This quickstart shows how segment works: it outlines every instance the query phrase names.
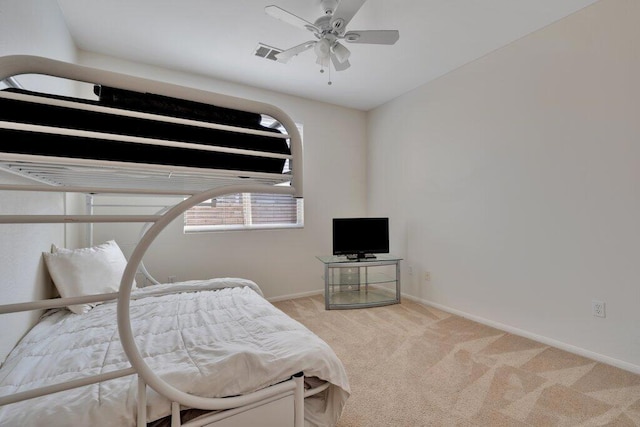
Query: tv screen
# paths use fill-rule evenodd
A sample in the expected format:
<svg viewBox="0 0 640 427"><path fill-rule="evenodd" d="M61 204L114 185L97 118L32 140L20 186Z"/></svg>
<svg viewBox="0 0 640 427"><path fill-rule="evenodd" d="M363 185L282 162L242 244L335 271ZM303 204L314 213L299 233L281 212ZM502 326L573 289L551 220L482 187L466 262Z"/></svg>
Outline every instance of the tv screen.
<svg viewBox="0 0 640 427"><path fill-rule="evenodd" d="M333 218L333 255L357 255L358 258L363 258L367 255L389 252L389 218Z"/></svg>

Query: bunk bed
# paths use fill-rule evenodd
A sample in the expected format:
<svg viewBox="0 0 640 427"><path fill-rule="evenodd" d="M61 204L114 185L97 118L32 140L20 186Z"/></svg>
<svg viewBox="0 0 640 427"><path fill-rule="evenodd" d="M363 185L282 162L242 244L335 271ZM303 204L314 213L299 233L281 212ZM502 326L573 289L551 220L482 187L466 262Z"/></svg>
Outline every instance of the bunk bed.
<svg viewBox="0 0 640 427"><path fill-rule="evenodd" d="M302 198L302 150L299 132L288 114L271 105L32 56L0 57L0 80L24 74L41 74L92 84L98 100L83 99L18 89L0 90L0 170L29 178L33 184L0 184L0 190L101 194L176 195L185 199L158 215L0 215L0 224L135 222L150 224L127 261L123 259L116 289L63 295L55 299L0 305L0 314L32 310L46 310L40 322L22 339L0 369L0 424L78 425L157 426L166 421L172 426L224 426L258 425L288 427L335 425L350 391L343 365L326 343L263 299L259 285L244 279L221 278L135 288L135 276L149 247L167 225L198 203L227 194L243 192L288 194ZM99 246L74 250L54 248L54 255L86 251L92 256L105 248ZM281 131L261 125L261 116L271 117L285 129ZM55 282L65 280L66 267L59 271L48 264ZM186 329L164 325L165 316L177 324L189 319ZM39 372L59 381L52 384L36 379ZM54 331L73 339L62 344L52 336ZM63 359L52 350L57 346L70 357ZM89 307L71 313L67 308ZM178 307L186 307L186 312L174 312ZM213 365L212 358L226 363ZM51 365L62 367L49 373Z"/></svg>

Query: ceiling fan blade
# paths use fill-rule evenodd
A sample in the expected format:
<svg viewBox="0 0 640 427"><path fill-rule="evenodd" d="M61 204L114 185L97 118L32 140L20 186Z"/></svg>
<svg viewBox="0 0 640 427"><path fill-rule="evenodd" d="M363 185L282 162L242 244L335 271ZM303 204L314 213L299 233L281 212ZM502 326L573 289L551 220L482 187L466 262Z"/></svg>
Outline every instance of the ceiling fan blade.
<svg viewBox="0 0 640 427"><path fill-rule="evenodd" d="M345 70L350 67L350 64L348 60L345 60L345 61L341 63L337 58L335 54L332 54L331 57L332 62L336 71L341 71Z"/></svg>
<svg viewBox="0 0 640 427"><path fill-rule="evenodd" d="M336 30L340 30L344 31L347 25L362 6L366 0L341 0L338 5L336 9L333 13L331 20L331 24ZM335 26L337 20L341 20L338 27Z"/></svg>
<svg viewBox="0 0 640 427"><path fill-rule="evenodd" d="M313 24L277 6L273 5L265 6L265 12L272 17L294 26L303 29L314 32L320 32L320 30Z"/></svg>
<svg viewBox="0 0 640 427"><path fill-rule="evenodd" d="M290 59L299 54L311 48L315 45L316 41L309 41L293 47L277 54L275 56L279 63L280 62L287 63Z"/></svg>
<svg viewBox="0 0 640 427"><path fill-rule="evenodd" d="M343 39L350 43L377 44L390 45L397 43L399 37L399 32L396 30L364 30L362 31L350 31L344 34Z"/></svg>

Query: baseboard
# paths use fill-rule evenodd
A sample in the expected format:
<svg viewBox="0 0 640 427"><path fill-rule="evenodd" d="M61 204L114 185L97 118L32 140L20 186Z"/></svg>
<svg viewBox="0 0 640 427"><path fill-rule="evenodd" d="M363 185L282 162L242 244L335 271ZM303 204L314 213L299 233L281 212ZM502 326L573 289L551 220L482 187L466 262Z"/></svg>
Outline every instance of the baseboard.
<svg viewBox="0 0 640 427"><path fill-rule="evenodd" d="M562 350L600 362L631 372L636 374L640 374L640 366L623 361L578 347L524 330L507 325L477 316L446 306L409 295L403 294L402 297L408 300L465 318L509 333L530 339Z"/></svg>
<svg viewBox="0 0 640 427"><path fill-rule="evenodd" d="M319 289L321 290L317 290L300 293L292 294L268 298L266 299L270 302L277 302L281 301L312 296L320 294L324 294L324 289Z"/></svg>

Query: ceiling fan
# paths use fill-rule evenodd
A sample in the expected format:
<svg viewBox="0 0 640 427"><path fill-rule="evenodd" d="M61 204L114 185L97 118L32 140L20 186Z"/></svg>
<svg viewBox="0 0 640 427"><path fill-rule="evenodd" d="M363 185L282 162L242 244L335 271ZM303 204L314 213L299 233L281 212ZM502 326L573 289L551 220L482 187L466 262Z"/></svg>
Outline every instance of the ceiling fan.
<svg viewBox="0 0 640 427"><path fill-rule="evenodd" d="M336 71L343 71L350 67L349 59L350 51L339 41L343 40L349 43L392 45L399 39L399 32L395 30L368 30L346 31L347 25L362 6L366 0L321 0L321 6L324 14L312 23L289 12L275 5L266 6L265 11L268 15L294 26L312 32L316 39L300 44L275 55L277 61L286 63L295 56L312 48L317 56L316 63L322 67L321 72L332 63Z"/></svg>

